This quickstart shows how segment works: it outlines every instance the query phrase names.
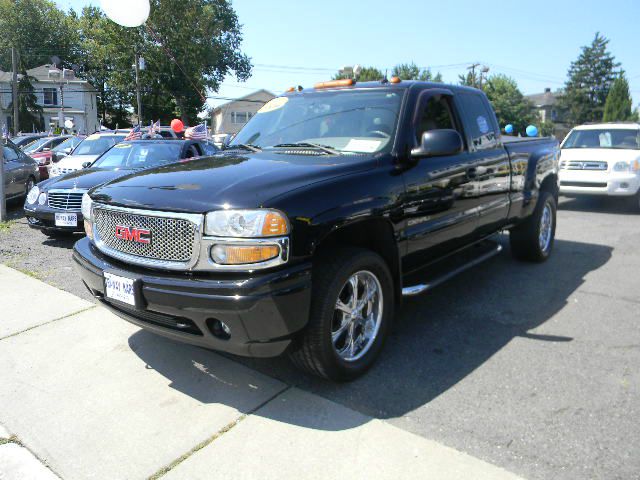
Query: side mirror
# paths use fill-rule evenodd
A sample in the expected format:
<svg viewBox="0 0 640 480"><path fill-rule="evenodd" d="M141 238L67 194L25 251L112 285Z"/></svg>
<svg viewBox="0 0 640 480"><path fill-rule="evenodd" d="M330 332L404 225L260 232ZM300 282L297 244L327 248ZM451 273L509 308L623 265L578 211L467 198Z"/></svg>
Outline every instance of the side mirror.
<svg viewBox="0 0 640 480"><path fill-rule="evenodd" d="M72 147L68 147L64 149L63 148L63 152L68 155L71 153L72 149Z"/></svg>
<svg viewBox="0 0 640 480"><path fill-rule="evenodd" d="M462 138L456 130L450 129L438 129L429 131L423 133L421 145L411 150L411 156L415 158L419 158L439 156L448 156L457 154L463 151L464 147Z"/></svg>
<svg viewBox="0 0 640 480"><path fill-rule="evenodd" d="M82 164L82 168L89 168L91 166L92 162L85 162Z"/></svg>

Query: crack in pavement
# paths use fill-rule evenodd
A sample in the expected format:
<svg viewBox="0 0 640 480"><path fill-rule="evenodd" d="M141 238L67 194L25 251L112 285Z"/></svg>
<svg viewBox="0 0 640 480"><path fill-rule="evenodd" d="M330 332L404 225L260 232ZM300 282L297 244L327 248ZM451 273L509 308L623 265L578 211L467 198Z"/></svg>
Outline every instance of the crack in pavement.
<svg viewBox="0 0 640 480"><path fill-rule="evenodd" d="M231 430L248 417L274 400L278 397L293 387L288 385L258 405L254 408L243 414L206 439L196 445L191 449L165 466L161 468L146 479L148 480L156 480L162 477L196 453L211 444L223 435Z"/></svg>
<svg viewBox="0 0 640 480"><path fill-rule="evenodd" d="M16 336L21 334L35 329L49 324L61 320L77 315L97 307L97 305L91 305L75 312L67 314L62 316L31 327L25 329L17 332L12 333L3 337L0 337L0 341Z"/></svg>

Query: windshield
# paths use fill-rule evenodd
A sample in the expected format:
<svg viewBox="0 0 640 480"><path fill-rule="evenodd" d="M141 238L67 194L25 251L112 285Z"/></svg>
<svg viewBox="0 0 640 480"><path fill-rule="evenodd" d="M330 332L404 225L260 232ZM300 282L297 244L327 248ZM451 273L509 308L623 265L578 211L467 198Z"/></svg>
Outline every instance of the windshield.
<svg viewBox="0 0 640 480"><path fill-rule="evenodd" d="M57 152L62 152L66 149L69 148L73 148L77 145L82 141L82 138L78 137L70 137L52 149L52 151Z"/></svg>
<svg viewBox="0 0 640 480"><path fill-rule="evenodd" d="M124 140L126 135L115 136L115 135L102 136L96 135L91 135L82 141L73 152L74 155L100 155L114 145Z"/></svg>
<svg viewBox="0 0 640 480"><path fill-rule="evenodd" d="M99 158L91 167L97 167L117 170L118 169L135 169L161 165L168 163L175 162L180 159L180 154L183 146L181 141L173 143L132 143L126 142L117 144L111 149Z"/></svg>
<svg viewBox="0 0 640 480"><path fill-rule="evenodd" d="M399 113L403 92L399 91L365 89L350 91L334 91L316 92L275 98L263 106L237 135L231 143L231 147L243 144L264 148L297 143L311 143L330 147L342 153L371 153L390 149L392 145Z"/></svg>
<svg viewBox="0 0 640 480"><path fill-rule="evenodd" d="M53 139L45 137L37 140L29 144L25 147L24 146L24 151L28 153L34 152L39 148L52 140Z"/></svg>
<svg viewBox="0 0 640 480"><path fill-rule="evenodd" d="M14 144L18 146L22 146L27 145L33 142L38 137L31 137L25 136L27 137L12 137L11 140Z"/></svg>
<svg viewBox="0 0 640 480"><path fill-rule="evenodd" d="M640 149L639 137L638 136L639 130L635 129L590 129L586 130L575 130L571 132L563 144L562 148L598 148L621 149L631 149L636 150Z"/></svg>

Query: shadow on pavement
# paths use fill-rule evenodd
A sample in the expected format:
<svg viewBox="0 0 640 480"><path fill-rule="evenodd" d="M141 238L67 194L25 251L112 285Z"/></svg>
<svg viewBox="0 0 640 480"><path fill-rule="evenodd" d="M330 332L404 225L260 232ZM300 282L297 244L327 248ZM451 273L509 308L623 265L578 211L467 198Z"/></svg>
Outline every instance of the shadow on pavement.
<svg viewBox="0 0 640 480"><path fill-rule="evenodd" d="M294 369L286 358L262 359L231 358L291 385L314 392L376 418L400 417L433 400L469 375L516 337L545 342L570 343L573 338L529 332L544 323L565 306L568 298L584 281L585 276L608 262L612 249L606 246L557 240L552 258L544 264L520 263L510 258L507 237L499 239L505 246L505 253L465 273L422 297L407 301L397 316L396 327L376 365L363 377L349 384L335 384L308 376ZM195 368L201 370L203 375L218 375L215 355L194 347L177 346L170 341L141 330L130 338L130 345L140 358L172 382L171 386L203 402L215 401L215 393L202 388L201 380L188 373ZM313 427L327 424L313 421L313 412L309 412L303 426ZM350 428L354 425L332 424L331 429Z"/></svg>
<svg viewBox="0 0 640 480"><path fill-rule="evenodd" d="M559 206L559 210L563 210L579 212L625 215L640 215L640 207L634 198L626 197L587 196L580 196L578 197L562 197Z"/></svg>

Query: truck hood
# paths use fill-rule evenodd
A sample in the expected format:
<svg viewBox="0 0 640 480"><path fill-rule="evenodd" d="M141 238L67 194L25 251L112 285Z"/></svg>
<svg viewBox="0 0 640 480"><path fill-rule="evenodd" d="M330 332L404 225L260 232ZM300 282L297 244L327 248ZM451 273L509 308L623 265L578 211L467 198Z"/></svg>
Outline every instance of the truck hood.
<svg viewBox="0 0 640 480"><path fill-rule="evenodd" d="M134 170L126 169L115 170L113 169L89 168L78 170L62 176L51 178L40 186L46 189L85 189L87 190L107 182L126 175L132 173Z"/></svg>
<svg viewBox="0 0 640 480"><path fill-rule="evenodd" d="M640 150L626 149L589 148L566 148L561 150L560 161L607 161L610 167L619 161L623 161L630 162L636 159L640 158Z"/></svg>
<svg viewBox="0 0 640 480"><path fill-rule="evenodd" d="M267 200L307 185L335 177L373 168L377 165L377 159L368 155L344 155L340 156L326 155L290 155L271 152L242 155L226 153L146 170L115 180L90 192L91 197L98 202L144 209L200 213L222 208L255 208L264 206Z"/></svg>

